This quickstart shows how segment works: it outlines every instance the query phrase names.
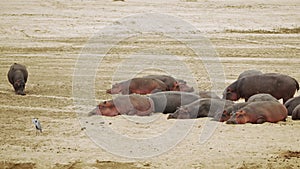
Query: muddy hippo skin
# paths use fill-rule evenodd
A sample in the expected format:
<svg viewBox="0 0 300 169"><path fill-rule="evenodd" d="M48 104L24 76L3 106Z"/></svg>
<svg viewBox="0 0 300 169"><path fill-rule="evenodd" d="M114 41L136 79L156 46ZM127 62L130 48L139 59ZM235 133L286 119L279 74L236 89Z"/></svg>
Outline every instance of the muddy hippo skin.
<svg viewBox="0 0 300 169"><path fill-rule="evenodd" d="M266 101L272 101L279 102L276 98L269 94L261 93L260 94L256 94L250 97L247 102L251 102Z"/></svg>
<svg viewBox="0 0 300 169"><path fill-rule="evenodd" d="M208 98L221 99L215 92L207 91L201 91L197 92L193 92L198 95L202 98Z"/></svg>
<svg viewBox="0 0 300 169"><path fill-rule="evenodd" d="M199 96L192 93L183 92L177 91L169 91L165 92L160 92L152 94L149 96L148 97L152 99L154 103L155 111L155 112L170 113L174 113L178 107L191 103L196 100L200 99L200 97Z"/></svg>
<svg viewBox="0 0 300 169"><path fill-rule="evenodd" d="M290 99L286 102L284 103L286 104L284 104L288 111L288 115L292 115L292 113L296 106L298 106L300 103L300 96L295 97Z"/></svg>
<svg viewBox="0 0 300 169"><path fill-rule="evenodd" d="M153 101L149 98L148 97L134 94L132 95L121 95L111 100L101 102L97 107L88 114L89 116L99 114L97 115L110 116L115 116L124 114L126 115L130 115L147 116L154 112L154 106Z"/></svg>
<svg viewBox="0 0 300 169"><path fill-rule="evenodd" d="M246 102L242 102L240 103L236 103L232 105L227 107L228 108L225 108L223 112L217 114L214 118L214 120L222 122L227 121L229 119L230 119L231 116L240 109L244 107L250 103Z"/></svg>
<svg viewBox="0 0 300 169"><path fill-rule="evenodd" d="M105 92L112 94L118 94L120 93L124 95L129 94L135 93L138 94L146 94L158 92L167 90L167 87L165 83L164 83L160 80L152 78L134 78L129 80L114 84L111 89L109 89Z"/></svg>
<svg viewBox="0 0 300 169"><path fill-rule="evenodd" d="M247 76L258 75L264 74L260 71L258 70L247 70L243 72L238 76L238 79L240 79Z"/></svg>
<svg viewBox="0 0 300 169"><path fill-rule="evenodd" d="M179 85L175 78L172 77L167 75L147 75L149 76L144 76L144 78L149 78L156 79L160 80L165 83L167 87L167 91L178 91L180 90Z"/></svg>
<svg viewBox="0 0 300 169"><path fill-rule="evenodd" d="M273 73L269 73L267 74L247 76L243 78L237 80L231 84L224 90L223 94L223 98L228 100L232 100L235 101L241 98L245 98L246 102L252 95L260 93L266 93L271 95L277 99L281 99L282 97L284 104L288 99L292 98L296 91L299 90L299 85L297 81L293 78L289 76L280 74Z"/></svg>
<svg viewBox="0 0 300 169"><path fill-rule="evenodd" d="M230 124L240 124L251 123L260 124L266 122L270 122L275 123L279 121L283 121L286 119L287 115L287 110L284 105L280 103L272 101L263 101L261 102L252 102L250 103L246 106L242 108L232 115L228 121L225 123Z"/></svg>
<svg viewBox="0 0 300 169"><path fill-rule="evenodd" d="M169 119L191 119L203 117L214 117L218 112L222 112L225 108L234 104L232 101L218 99L204 98L195 101L189 104L179 107L174 113L169 115L168 118Z"/></svg>
<svg viewBox="0 0 300 169"><path fill-rule="evenodd" d="M295 107L292 113L292 119L295 120L300 120L300 103L299 105Z"/></svg>
<svg viewBox="0 0 300 169"><path fill-rule="evenodd" d="M16 94L21 95L25 95L24 89L25 91L25 85L27 81L28 75L28 74L27 70L25 66L20 64L14 63L10 68L7 75L8 77L9 82L13 85L14 89Z"/></svg>

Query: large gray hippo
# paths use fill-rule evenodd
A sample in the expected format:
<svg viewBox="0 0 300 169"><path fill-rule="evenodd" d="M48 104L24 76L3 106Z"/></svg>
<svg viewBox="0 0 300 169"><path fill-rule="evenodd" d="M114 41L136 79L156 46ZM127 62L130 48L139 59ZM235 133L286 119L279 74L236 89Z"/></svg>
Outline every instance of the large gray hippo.
<svg viewBox="0 0 300 169"><path fill-rule="evenodd" d="M14 89L16 94L21 95L25 95L24 89L25 91L25 85L27 81L28 76L28 72L25 66L17 63L14 63L10 68L7 75L8 77L9 82L13 85Z"/></svg>

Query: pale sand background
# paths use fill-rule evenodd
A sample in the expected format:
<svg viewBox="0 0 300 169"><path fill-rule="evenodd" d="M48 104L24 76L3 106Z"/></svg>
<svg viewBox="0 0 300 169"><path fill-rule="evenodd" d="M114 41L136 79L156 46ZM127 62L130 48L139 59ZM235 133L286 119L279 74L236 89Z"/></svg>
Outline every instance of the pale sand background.
<svg viewBox="0 0 300 169"><path fill-rule="evenodd" d="M209 118L197 119L185 138L173 148L165 153L151 158L137 159L131 159L114 155L97 146L86 136L84 128L91 123L80 125L74 107L72 96L72 77L77 57L89 39L102 28L126 16L145 12L162 13L171 15L190 23L200 30L212 43L220 57L225 73L227 85L233 81L242 71L255 68L267 72L278 72L289 75L300 81L299 28L299 2L290 0L286 1L251 1L243 2L239 1L179 0L160 1L128 0L124 2L107 0L103 1L82 0L56 1L0 1L0 58L1 62L0 81L0 129L0 168L106 168L110 167L131 168L300 168L300 121L292 121L290 117L286 121L275 124L266 123L261 125L228 125L220 123L210 139L204 144L199 144L199 138L205 125ZM208 90L212 87L209 78L201 61L190 60L189 56L179 43L171 40L162 44L159 36L141 38L143 42L135 42L134 38L124 42L125 48L114 51L119 56L108 58L102 62L102 68L98 70L96 81L96 96L98 100L112 98L104 92L111 84L115 69L122 59L123 54L133 53L132 46L143 48L154 48L166 46L177 55L182 56L196 79L199 90ZM153 121L148 123L141 123L129 121L121 116L112 118L105 118L97 125L108 126L121 133L134 137L150 137L163 132L174 125L175 120L167 121L164 115L156 114ZM28 67L29 73L29 80L26 88L27 96L16 96L7 80L6 75L10 65L15 62L22 63ZM39 117L45 132L35 137L35 130L31 121L31 117ZM167 64L176 67L176 63L171 58L164 60ZM181 76L179 69L177 74L173 76ZM150 72L141 72L146 74Z"/></svg>

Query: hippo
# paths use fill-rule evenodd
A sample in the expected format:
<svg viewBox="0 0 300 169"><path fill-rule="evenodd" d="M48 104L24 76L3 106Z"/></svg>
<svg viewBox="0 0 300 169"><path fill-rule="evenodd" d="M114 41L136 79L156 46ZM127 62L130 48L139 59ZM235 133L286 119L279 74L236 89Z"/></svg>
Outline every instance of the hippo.
<svg viewBox="0 0 300 169"><path fill-rule="evenodd" d="M197 92L193 92L198 95L202 98L208 98L221 99L215 92L207 91L201 91Z"/></svg>
<svg viewBox="0 0 300 169"><path fill-rule="evenodd" d="M246 102L252 95L260 93L266 93L271 95L277 99L283 99L283 103L287 102L286 101L294 96L295 92L299 90L299 85L297 81L293 78L289 76L281 74L273 73L266 73L266 74L247 76L243 78L237 80L231 84L224 90L223 95L223 99L225 99L235 101L241 98L245 98Z"/></svg>
<svg viewBox="0 0 300 169"><path fill-rule="evenodd" d="M244 107L250 103L248 102L239 102L241 103L236 103L224 109L223 112L218 113L214 118L214 120L222 122L226 121L236 112L240 109Z"/></svg>
<svg viewBox="0 0 300 169"><path fill-rule="evenodd" d="M135 93L138 94L146 94L158 92L167 90L167 88L166 84L161 81L161 80L153 78L134 78L129 80L114 84L110 90L109 88L106 92L110 94L118 94L120 93L124 95Z"/></svg>
<svg viewBox="0 0 300 169"><path fill-rule="evenodd" d="M191 119L203 117L214 117L217 113L222 111L229 106L230 106L234 104L232 101L217 99L208 98L204 98L195 101L191 103L180 107L173 113L168 116L168 119Z"/></svg>
<svg viewBox="0 0 300 169"><path fill-rule="evenodd" d="M155 111L156 112L161 112L165 114L168 113L174 113L178 107L191 103L201 98L199 96L192 93L183 92L177 91L166 91L164 92L160 92L149 95L148 97L152 99L154 103Z"/></svg>
<svg viewBox="0 0 300 169"><path fill-rule="evenodd" d="M147 116L154 112L154 105L153 101L149 98L145 96L134 94L130 95L121 95L111 100L101 102L97 107L88 114L89 116L99 114L97 115L109 116L126 115L130 115Z"/></svg>
<svg viewBox="0 0 300 169"><path fill-rule="evenodd" d="M284 104L288 111L288 115L292 115L292 113L296 106L298 106L300 103L300 96L298 96L290 99Z"/></svg>
<svg viewBox="0 0 300 169"><path fill-rule="evenodd" d="M25 85L27 81L28 76L28 72L25 66L21 64L15 63L10 67L10 68L7 75L8 76L8 80L13 86L16 94L21 95L25 95L24 89L25 91Z"/></svg>
<svg viewBox="0 0 300 169"><path fill-rule="evenodd" d="M251 98L250 96L247 102L251 102L264 101L272 101L279 102L276 98L269 94L263 93L258 94L252 95Z"/></svg>
<svg viewBox="0 0 300 169"><path fill-rule="evenodd" d="M179 87L179 91L190 92L194 92L194 88L187 85L187 82L183 80L179 79L177 79L177 83Z"/></svg>
<svg viewBox="0 0 300 169"><path fill-rule="evenodd" d="M258 70L247 70L243 72L238 76L238 79L240 79L247 76L258 75L264 74L260 71Z"/></svg>
<svg viewBox="0 0 300 169"><path fill-rule="evenodd" d="M147 78L158 79L165 83L167 87L167 91L179 91L180 89L178 83L175 78L171 77L173 76L163 75L147 75L149 76L145 76L142 78Z"/></svg>
<svg viewBox="0 0 300 169"><path fill-rule="evenodd" d="M226 124L242 124L249 123L260 124L266 122L270 122L275 123L279 121L285 121L285 120L287 116L287 110L284 105L278 102L270 101L264 101L260 102L252 102L247 105L239 110L231 116L229 120L227 120Z"/></svg>
<svg viewBox="0 0 300 169"><path fill-rule="evenodd" d="M300 120L300 103L299 105L295 107L292 113L292 119L295 120Z"/></svg>

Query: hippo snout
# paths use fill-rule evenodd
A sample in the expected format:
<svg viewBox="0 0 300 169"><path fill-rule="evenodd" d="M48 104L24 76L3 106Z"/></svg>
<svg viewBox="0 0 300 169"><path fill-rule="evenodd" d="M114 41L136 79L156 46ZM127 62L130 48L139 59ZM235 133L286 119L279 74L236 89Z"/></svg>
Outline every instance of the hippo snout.
<svg viewBox="0 0 300 169"><path fill-rule="evenodd" d="M22 91L20 90L16 92L16 94L20 95L24 95L22 96L26 95L24 91Z"/></svg>
<svg viewBox="0 0 300 169"><path fill-rule="evenodd" d="M96 115L97 113L98 107L95 108L91 111L88 113L88 116Z"/></svg>
<svg viewBox="0 0 300 169"><path fill-rule="evenodd" d="M175 119L175 118L172 114L168 114L170 115L166 118L169 119Z"/></svg>
<svg viewBox="0 0 300 169"><path fill-rule="evenodd" d="M233 120L229 120L225 123L228 124L237 124L237 122Z"/></svg>

